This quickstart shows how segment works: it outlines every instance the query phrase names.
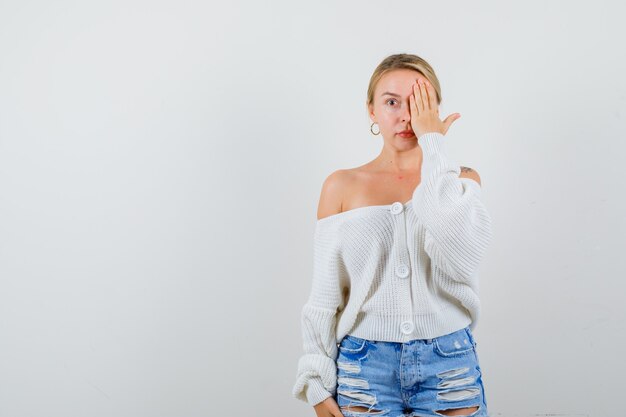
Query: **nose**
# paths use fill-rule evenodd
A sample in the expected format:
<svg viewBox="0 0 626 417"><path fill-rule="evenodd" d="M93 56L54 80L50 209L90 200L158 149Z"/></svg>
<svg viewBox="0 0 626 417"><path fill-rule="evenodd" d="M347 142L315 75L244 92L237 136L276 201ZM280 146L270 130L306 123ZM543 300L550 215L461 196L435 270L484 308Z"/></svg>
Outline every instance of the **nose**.
<svg viewBox="0 0 626 417"><path fill-rule="evenodd" d="M401 119L403 123L407 122L411 120L410 109L408 103L406 107L405 105L401 116L402 119Z"/></svg>

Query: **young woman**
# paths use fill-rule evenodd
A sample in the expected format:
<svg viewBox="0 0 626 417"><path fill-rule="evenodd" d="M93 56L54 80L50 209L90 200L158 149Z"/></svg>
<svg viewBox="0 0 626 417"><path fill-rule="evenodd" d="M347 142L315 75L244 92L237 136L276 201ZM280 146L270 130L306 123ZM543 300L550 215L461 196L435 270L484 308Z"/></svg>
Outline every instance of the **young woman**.
<svg viewBox="0 0 626 417"><path fill-rule="evenodd" d="M366 102L373 135L382 134L383 146L379 156L358 168L334 171L323 183L314 238L313 280L309 298L302 310L302 329L305 354L300 358L293 395L313 406L318 417L361 416L489 416L473 332L480 312L478 266L492 238L491 219L481 199L480 177L475 170L457 165L446 153L445 136L451 124L461 116L457 112L440 121L438 107L442 100L439 82L430 65L418 56L398 53L381 61L370 80ZM373 132L374 124L379 124L379 132Z"/></svg>

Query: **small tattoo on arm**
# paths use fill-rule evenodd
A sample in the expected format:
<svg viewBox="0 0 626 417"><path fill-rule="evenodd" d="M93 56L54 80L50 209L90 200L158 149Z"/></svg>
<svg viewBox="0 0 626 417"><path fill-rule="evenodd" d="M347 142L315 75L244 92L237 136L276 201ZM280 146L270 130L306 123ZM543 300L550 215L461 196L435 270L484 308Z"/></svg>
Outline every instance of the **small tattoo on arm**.
<svg viewBox="0 0 626 417"><path fill-rule="evenodd" d="M473 169L468 167L460 166L461 172L471 172L475 171Z"/></svg>

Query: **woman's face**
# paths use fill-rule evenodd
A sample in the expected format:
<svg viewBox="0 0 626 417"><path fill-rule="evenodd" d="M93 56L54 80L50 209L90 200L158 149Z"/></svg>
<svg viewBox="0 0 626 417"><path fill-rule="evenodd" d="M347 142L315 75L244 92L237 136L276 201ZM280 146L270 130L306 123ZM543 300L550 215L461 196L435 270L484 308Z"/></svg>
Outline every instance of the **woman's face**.
<svg viewBox="0 0 626 417"><path fill-rule="evenodd" d="M386 73L379 81L375 89L374 95L373 104L368 106L368 110L370 119L378 124L381 133L385 140L398 141L411 141L416 142L416 138L414 135L408 138L397 135L403 131L408 130L412 131L409 96L413 93L413 86L418 79L427 80L422 74L414 70L406 69L398 69Z"/></svg>

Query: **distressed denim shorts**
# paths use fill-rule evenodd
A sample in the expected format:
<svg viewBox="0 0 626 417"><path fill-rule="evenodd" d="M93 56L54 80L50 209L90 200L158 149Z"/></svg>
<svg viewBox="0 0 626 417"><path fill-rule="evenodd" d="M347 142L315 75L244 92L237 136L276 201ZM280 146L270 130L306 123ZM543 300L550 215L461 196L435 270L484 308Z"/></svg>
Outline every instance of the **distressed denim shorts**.
<svg viewBox="0 0 626 417"><path fill-rule="evenodd" d="M340 341L337 361L337 391L334 398L345 417L385 416L394 417L432 417L445 416L444 410L479 407L473 411L464 410L465 415L476 417L488 417L487 406L475 342L471 330L468 326L454 332L431 339L416 339L404 343L369 340L347 335Z"/></svg>

